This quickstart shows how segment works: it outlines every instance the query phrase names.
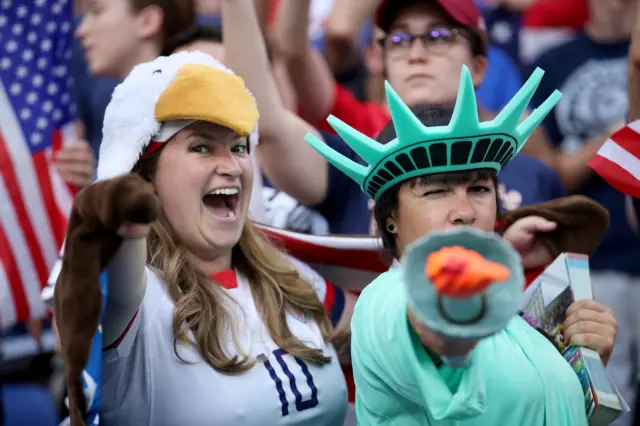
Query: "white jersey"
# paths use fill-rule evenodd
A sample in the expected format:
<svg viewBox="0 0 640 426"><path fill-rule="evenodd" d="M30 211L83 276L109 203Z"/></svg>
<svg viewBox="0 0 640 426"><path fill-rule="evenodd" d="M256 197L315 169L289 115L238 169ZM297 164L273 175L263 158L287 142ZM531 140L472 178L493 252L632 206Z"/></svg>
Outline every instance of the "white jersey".
<svg viewBox="0 0 640 426"><path fill-rule="evenodd" d="M206 364L195 349L179 343L178 352L187 363L180 360L174 352L174 335L172 329L174 305L159 277L147 268L147 289L142 305L125 334L114 347L103 354L102 403L101 420L105 426L172 426L176 425L203 426L222 425L264 426L269 425L324 426L338 426L343 424L347 403L346 384L334 348L324 342L317 324L310 319L292 312L287 317L289 328L298 338L310 345L322 348L332 362L323 366L314 366L294 357L277 347L269 335L256 309L248 282L240 273L236 274L236 287L230 286L225 290L238 304L234 309L238 338L245 353L259 361L246 373L235 375L221 374ZM305 271L315 274L312 281L323 301L327 290L324 280L306 266ZM235 353L230 342L227 347ZM232 342L228 334L225 341Z"/></svg>

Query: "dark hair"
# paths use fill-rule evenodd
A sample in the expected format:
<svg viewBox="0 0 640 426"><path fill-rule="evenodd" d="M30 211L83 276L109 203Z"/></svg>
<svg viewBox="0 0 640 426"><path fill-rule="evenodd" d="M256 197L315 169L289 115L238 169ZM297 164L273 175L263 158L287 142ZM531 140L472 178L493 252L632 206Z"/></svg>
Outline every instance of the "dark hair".
<svg viewBox="0 0 640 426"><path fill-rule="evenodd" d="M494 184L496 192L496 201L498 208L495 220L499 220L498 187L497 175L493 169L478 169L476 170L431 174L409 179L395 185L383 192L373 208L373 215L376 222L379 234L383 242L384 248L389 249L395 258L398 254L395 236L387 230L386 221L398 207L398 193L402 185L408 184L412 186L419 184L465 184L481 180L490 179ZM449 125L454 109L444 106L427 104L410 108L414 115L427 127L444 126ZM389 122L379 134L376 140L380 143L385 144L390 142L396 138L396 131L393 122Z"/></svg>
<svg viewBox="0 0 640 426"><path fill-rule="evenodd" d="M195 24L176 34L166 42L161 54L162 56L166 56L170 55L181 48L197 41L206 41L223 44L223 35L221 25L209 25Z"/></svg>
<svg viewBox="0 0 640 426"><path fill-rule="evenodd" d="M151 6L157 6L163 11L163 20L161 33L162 39L161 43L163 45L174 36L192 25L196 22L196 10L194 0L129 0L131 7L135 12L139 12L145 8Z"/></svg>

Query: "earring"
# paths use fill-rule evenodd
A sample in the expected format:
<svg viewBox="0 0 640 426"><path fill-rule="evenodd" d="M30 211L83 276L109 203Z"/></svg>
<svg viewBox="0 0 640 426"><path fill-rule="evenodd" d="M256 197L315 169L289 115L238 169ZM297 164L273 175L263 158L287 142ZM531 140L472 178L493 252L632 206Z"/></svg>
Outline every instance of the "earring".
<svg viewBox="0 0 640 426"><path fill-rule="evenodd" d="M392 223L391 223L387 225L387 230L388 232L393 234L394 232L395 234L395 225Z"/></svg>

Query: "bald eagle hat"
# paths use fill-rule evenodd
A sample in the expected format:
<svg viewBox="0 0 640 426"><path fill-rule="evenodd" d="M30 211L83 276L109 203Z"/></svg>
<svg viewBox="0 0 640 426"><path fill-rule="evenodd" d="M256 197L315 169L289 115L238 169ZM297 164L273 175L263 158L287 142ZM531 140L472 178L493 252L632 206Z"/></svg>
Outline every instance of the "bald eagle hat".
<svg viewBox="0 0 640 426"><path fill-rule="evenodd" d="M250 137L252 142L257 142L257 125L259 114L255 100L242 79L211 56L200 52L181 52L172 55L159 57L155 60L137 65L123 82L116 87L105 114L97 173L97 180L109 179L129 173L141 157L160 146L185 127L198 120L217 124L235 131L238 135Z"/></svg>

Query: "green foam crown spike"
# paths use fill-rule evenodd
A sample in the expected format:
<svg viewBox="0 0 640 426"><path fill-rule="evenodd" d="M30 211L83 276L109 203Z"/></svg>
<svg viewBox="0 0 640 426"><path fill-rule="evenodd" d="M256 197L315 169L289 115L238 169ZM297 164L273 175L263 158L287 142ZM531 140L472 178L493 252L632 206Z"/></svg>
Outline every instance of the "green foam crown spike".
<svg viewBox="0 0 640 426"><path fill-rule="evenodd" d="M388 104L397 138L386 144L382 144L361 133L334 116L329 116L328 122L345 141L368 165L363 166L337 152L309 132L304 140L337 168L359 184L365 193L377 200L383 192L395 184L420 175L481 169L493 169L498 173L522 148L531 134L559 101L562 95L556 90L522 122L522 117L545 72L538 68L505 107L492 121L479 122L475 91L471 75L467 67L463 65L456 103L450 123L446 126L428 127L422 124L387 81L385 85Z"/></svg>

